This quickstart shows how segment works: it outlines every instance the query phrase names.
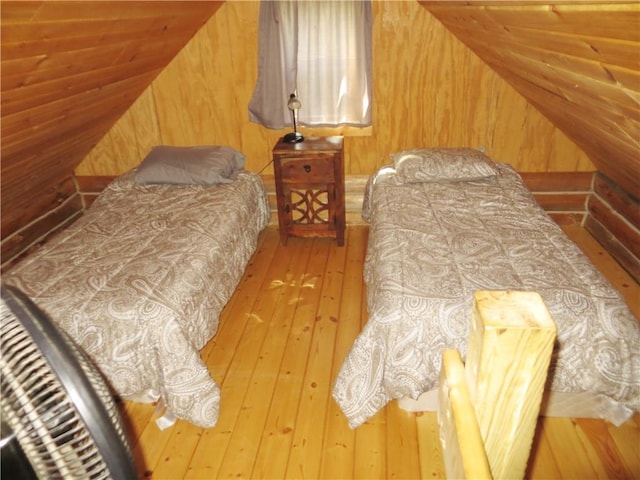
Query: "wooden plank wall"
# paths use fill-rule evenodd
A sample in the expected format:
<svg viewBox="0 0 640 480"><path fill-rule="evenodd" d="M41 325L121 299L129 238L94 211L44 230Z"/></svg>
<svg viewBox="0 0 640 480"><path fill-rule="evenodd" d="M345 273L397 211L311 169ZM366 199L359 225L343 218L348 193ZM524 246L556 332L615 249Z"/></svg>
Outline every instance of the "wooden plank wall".
<svg viewBox="0 0 640 480"><path fill-rule="evenodd" d="M36 1L1 1L1 117L0 140L2 144L1 180L1 256L4 263L36 241L40 240L83 210L73 182L73 170L164 67L217 8L221 2L157 2L135 1L98 2Z"/></svg>
<svg viewBox="0 0 640 480"><path fill-rule="evenodd" d="M640 187L640 2L587 0L568 2L535 2L461 1L439 2L422 0L421 4L430 11L452 32L584 150L601 173L596 179L593 195L589 196L585 226L636 280L640 281L640 244L637 193ZM553 194L535 197L549 209L551 203L578 200L578 196L557 198Z"/></svg>
<svg viewBox="0 0 640 480"><path fill-rule="evenodd" d="M585 227L626 270L640 284L640 202L637 197L629 194L604 175L598 174L595 179L594 186L594 193L589 197L588 206L588 212L585 222Z"/></svg>
<svg viewBox="0 0 640 480"><path fill-rule="evenodd" d="M449 32L415 0L373 2L373 50L374 60L373 127L362 132L347 131L345 141L345 166L347 174L370 174L388 161L391 153L406 148L420 146L460 146L483 147L493 159L516 166L517 171L593 171L594 166L585 154L559 130ZM136 165L153 145L162 143L180 145L225 143L246 153L248 170L258 171L268 164L275 141L286 131L269 130L249 121L247 107L257 77L257 26L259 2L226 2L176 57L76 169L77 175L114 175ZM274 173L270 165L264 173Z"/></svg>
<svg viewBox="0 0 640 480"><path fill-rule="evenodd" d="M452 32L586 152L598 169L630 193L640 191L640 13L640 1L602 1L592 0L543 2L455 1L422 1L421 3L430 11Z"/></svg>

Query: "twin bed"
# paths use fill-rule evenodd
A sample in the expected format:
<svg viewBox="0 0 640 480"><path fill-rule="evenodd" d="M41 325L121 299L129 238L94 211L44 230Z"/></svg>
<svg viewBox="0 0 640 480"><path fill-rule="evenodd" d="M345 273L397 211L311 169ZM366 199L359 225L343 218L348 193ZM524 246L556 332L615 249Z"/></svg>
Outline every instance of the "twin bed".
<svg viewBox="0 0 640 480"><path fill-rule="evenodd" d="M466 149L419 149L397 153L392 166L383 168L369 180L362 215L371 223L365 273L370 318L345 359L332 393L353 428L363 423L393 399L418 399L437 388L442 349L466 350L473 292L477 290L535 290L541 294L559 329L548 389L573 401L587 397L590 415L607 418L618 424L640 408L640 326L619 295L553 221L540 209L516 172L507 165L494 163L480 152ZM269 219L269 207L260 177L243 169L244 155L226 147L155 147L139 167L113 180L84 216L6 274L2 281L20 288L89 354L121 398L145 401L161 398L168 411L159 424L164 427L179 417L204 428L216 425L221 393L198 352L216 332L220 312L233 293ZM568 411L576 412L576 403L571 403Z"/></svg>
<svg viewBox="0 0 640 480"><path fill-rule="evenodd" d="M543 412L549 415L602 417L619 424L640 408L640 325L617 292L535 201L518 174L508 165L494 163L479 151L468 149L415 149L395 154L393 165L381 169L368 181L362 216L371 223L364 276L367 287L368 321L350 350L335 381L333 395L352 427L358 427L394 398L408 410L434 410L443 349L457 349L465 356L474 290L532 290L540 293L557 325L558 333Z"/></svg>
<svg viewBox="0 0 640 480"><path fill-rule="evenodd" d="M220 312L233 293L256 246L259 232L268 224L270 213L261 177L243 170L244 156L229 147L209 147L155 147L138 168L115 179L81 218L3 276L3 282L17 287L25 293L79 344L96 363L118 395L125 399L152 401L161 398L168 412L158 422L162 428L181 418L203 427L214 427L218 418L220 391L198 352L216 332Z"/></svg>

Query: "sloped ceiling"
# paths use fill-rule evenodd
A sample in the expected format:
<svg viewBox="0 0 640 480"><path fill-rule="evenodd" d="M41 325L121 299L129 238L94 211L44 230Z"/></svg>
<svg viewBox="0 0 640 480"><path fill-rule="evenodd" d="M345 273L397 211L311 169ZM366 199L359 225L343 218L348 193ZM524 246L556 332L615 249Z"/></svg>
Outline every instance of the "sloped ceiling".
<svg viewBox="0 0 640 480"><path fill-rule="evenodd" d="M579 146L588 155L599 170L634 195L640 195L640 2L584 1L573 0L549 3L534 1L499 2L495 1L424 1L420 2L454 34Z"/></svg>
<svg viewBox="0 0 640 480"><path fill-rule="evenodd" d="M185 1L1 1L0 6L1 30L1 104L0 123L2 199L1 223L3 239L45 212L65 195L74 168L223 2ZM639 145L640 99L640 2L583 1L561 2L519 1L513 2L448 0L419 2L587 153L599 170L637 196L640 189L640 149Z"/></svg>
<svg viewBox="0 0 640 480"><path fill-rule="evenodd" d="M28 224L43 208L33 208L33 204L50 194L51 187L72 174L74 168L223 2L179 1L146 2L116 1L53 2L49 1L1 1L1 114L2 238L11 233L20 225Z"/></svg>

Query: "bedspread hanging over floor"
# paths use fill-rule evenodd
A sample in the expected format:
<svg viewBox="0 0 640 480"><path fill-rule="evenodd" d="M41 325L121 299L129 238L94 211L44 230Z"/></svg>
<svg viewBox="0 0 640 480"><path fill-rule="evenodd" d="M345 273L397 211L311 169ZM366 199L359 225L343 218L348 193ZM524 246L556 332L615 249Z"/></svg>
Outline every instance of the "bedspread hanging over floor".
<svg viewBox="0 0 640 480"><path fill-rule="evenodd" d="M99 197L85 215L7 273L2 280L21 289L81 346L97 364L117 394L125 398L156 397L161 396L169 413L203 427L216 425L219 407L219 390L198 352L216 332L221 311L233 293L256 246L259 232L267 225L270 213L261 179L255 174L240 172L234 182L213 186L189 185L142 185L134 183L131 171L115 180Z"/></svg>
<svg viewBox="0 0 640 480"><path fill-rule="evenodd" d="M473 292L477 290L533 290L540 293L558 327L558 336L550 373L550 390L560 392L588 392L605 397L630 412L640 410L640 326L621 296L537 204L517 173L507 165L496 164L501 174L481 181L412 183L400 183L392 169L383 169L369 183L362 215L371 222L364 276L367 287L369 319L347 356L335 383L333 395L352 427L356 427L371 417L390 400L408 397L413 399L437 386L443 349L457 349L465 355L470 323Z"/></svg>

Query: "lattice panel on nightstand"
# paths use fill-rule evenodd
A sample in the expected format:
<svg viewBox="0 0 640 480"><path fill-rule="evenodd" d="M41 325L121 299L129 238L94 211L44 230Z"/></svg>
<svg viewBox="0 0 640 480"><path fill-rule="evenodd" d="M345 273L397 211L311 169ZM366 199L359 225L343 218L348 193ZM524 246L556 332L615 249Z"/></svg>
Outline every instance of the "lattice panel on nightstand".
<svg viewBox="0 0 640 480"><path fill-rule="evenodd" d="M320 224L329 222L329 209L328 192L325 190L306 189L308 190L290 190L290 204L292 221L297 224Z"/></svg>

